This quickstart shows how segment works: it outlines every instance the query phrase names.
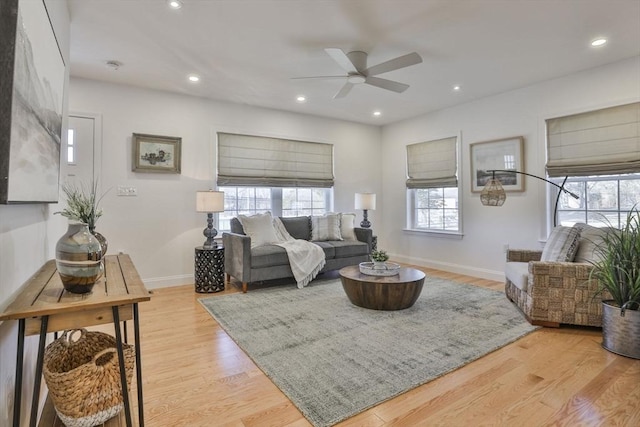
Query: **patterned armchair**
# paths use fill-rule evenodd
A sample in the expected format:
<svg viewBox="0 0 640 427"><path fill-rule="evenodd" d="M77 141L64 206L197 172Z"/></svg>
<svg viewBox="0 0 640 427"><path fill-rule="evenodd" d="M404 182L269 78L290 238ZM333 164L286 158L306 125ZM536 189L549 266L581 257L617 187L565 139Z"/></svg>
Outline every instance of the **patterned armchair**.
<svg viewBox="0 0 640 427"><path fill-rule="evenodd" d="M568 324L600 327L602 323L602 312L601 301L611 296L605 293L602 297L596 296L599 282L588 279L592 266L588 261L595 259L594 246L600 234L607 231L581 224L572 227L577 231L571 233L567 231L571 227L557 227L558 233L573 234L561 243L566 247L572 246L570 240L574 238L573 247L568 248L568 253L561 255L561 261L549 261L549 253L553 251L549 246L559 244L554 238L555 228L543 251L523 250L508 250L507 255L505 291L507 297L518 306L531 324L550 327L557 327L561 324Z"/></svg>

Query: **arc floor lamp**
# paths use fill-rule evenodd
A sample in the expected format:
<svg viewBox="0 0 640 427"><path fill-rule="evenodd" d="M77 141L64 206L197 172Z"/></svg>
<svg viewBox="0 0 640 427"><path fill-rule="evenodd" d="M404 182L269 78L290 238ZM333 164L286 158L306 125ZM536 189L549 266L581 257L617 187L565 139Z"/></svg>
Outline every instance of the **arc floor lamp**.
<svg viewBox="0 0 640 427"><path fill-rule="evenodd" d="M556 198L554 210L554 228L557 224L557 212L560 195L564 192L568 194L575 199L579 199L578 195L566 189L564 186L568 177L565 177L561 185L536 175L531 174L514 170L496 170L487 170L487 172L492 172L492 178L489 179L485 185L480 195L481 203L486 206L502 206L506 199L506 193L500 181L496 178L495 173L498 172L505 172L521 174L541 180L556 186L560 190Z"/></svg>

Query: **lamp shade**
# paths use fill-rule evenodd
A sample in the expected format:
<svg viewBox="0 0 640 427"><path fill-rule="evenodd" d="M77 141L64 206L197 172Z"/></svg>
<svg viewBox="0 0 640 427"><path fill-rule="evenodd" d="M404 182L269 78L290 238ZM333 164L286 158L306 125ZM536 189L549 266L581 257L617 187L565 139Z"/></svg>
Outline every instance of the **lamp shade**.
<svg viewBox="0 0 640 427"><path fill-rule="evenodd" d="M506 193L499 180L494 178L488 180L480 195L481 203L486 206L502 206L506 199Z"/></svg>
<svg viewBox="0 0 640 427"><path fill-rule="evenodd" d="M224 212L224 192L216 191L197 191L196 196L196 211L209 213L214 212Z"/></svg>
<svg viewBox="0 0 640 427"><path fill-rule="evenodd" d="M375 210L376 204L376 193L355 193L355 209L370 210Z"/></svg>

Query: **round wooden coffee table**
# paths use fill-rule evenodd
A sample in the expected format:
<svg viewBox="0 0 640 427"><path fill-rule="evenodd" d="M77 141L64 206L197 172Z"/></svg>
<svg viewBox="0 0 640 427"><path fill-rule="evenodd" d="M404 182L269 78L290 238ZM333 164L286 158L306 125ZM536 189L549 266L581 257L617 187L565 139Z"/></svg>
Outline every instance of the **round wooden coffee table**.
<svg viewBox="0 0 640 427"><path fill-rule="evenodd" d="M342 268L339 272L344 290L351 302L355 305L365 308L379 310L401 310L411 307L420 295L424 284L425 274L421 271L411 268L402 267L398 275L390 276L375 276L362 274L357 265Z"/></svg>

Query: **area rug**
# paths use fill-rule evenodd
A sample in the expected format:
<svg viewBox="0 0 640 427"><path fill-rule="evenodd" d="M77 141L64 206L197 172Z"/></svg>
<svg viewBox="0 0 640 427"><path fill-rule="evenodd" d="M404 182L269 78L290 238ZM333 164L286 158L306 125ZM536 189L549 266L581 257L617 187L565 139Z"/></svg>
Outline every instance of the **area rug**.
<svg viewBox="0 0 640 427"><path fill-rule="evenodd" d="M306 288L297 289L295 285L253 290L245 294L231 294L204 298L199 301L255 363L293 403L315 427L332 425L477 359L535 330L501 292L427 276L421 296L411 308L399 311L380 311L364 309L350 304L339 280L315 281Z"/></svg>

